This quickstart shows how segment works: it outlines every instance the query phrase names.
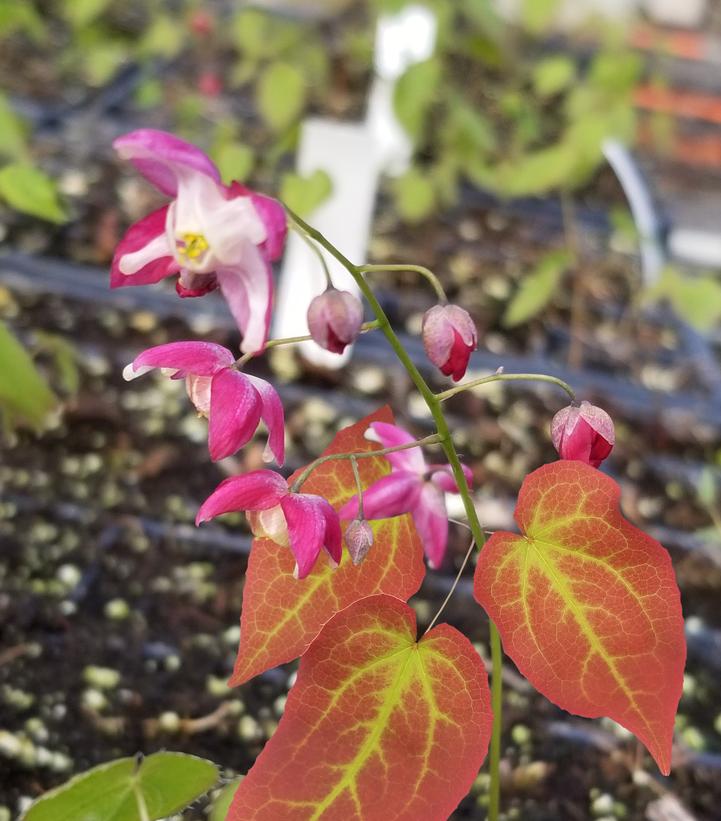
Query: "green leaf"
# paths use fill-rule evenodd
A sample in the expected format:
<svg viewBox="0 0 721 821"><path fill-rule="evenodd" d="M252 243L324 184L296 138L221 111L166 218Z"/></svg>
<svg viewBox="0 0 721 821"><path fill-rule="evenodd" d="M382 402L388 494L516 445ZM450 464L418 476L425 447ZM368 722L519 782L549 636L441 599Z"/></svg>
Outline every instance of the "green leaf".
<svg viewBox="0 0 721 821"><path fill-rule="evenodd" d="M544 256L534 272L524 277L519 288L509 303L503 318L503 325L510 328L519 325L536 315L548 304L558 287L561 278L570 263L570 255L565 251L554 251Z"/></svg>
<svg viewBox="0 0 721 821"><path fill-rule="evenodd" d="M576 71L574 62L566 56L559 55L542 60L533 68L532 79L536 93L543 97L549 97L559 93L569 86L575 77Z"/></svg>
<svg viewBox="0 0 721 821"><path fill-rule="evenodd" d="M589 84L607 93L616 95L629 91L634 88L640 78L643 67L643 61L639 55L630 51L606 51L598 54L594 59L589 72Z"/></svg>
<svg viewBox="0 0 721 821"><path fill-rule="evenodd" d="M521 12L522 21L526 29L533 34L539 34L548 29L555 17L557 9L559 4L559 0L523 0Z"/></svg>
<svg viewBox="0 0 721 821"><path fill-rule="evenodd" d="M432 180L417 168L412 168L393 182L393 188L396 206L401 217L410 224L420 222L432 215L436 202L436 196Z"/></svg>
<svg viewBox="0 0 721 821"><path fill-rule="evenodd" d="M37 42L43 41L47 32L45 24L31 0L0 0L0 37L7 37L18 32L26 34Z"/></svg>
<svg viewBox="0 0 721 821"><path fill-rule="evenodd" d="M163 57L167 59L175 57L183 46L184 34L183 28L177 19L168 15L158 15L153 18L151 24L144 32L139 44L139 50L141 54Z"/></svg>
<svg viewBox="0 0 721 821"><path fill-rule="evenodd" d="M18 211L54 222L61 223L68 219L65 211L59 201L55 183L41 171L29 165L22 163L13 163L0 169L0 196L13 208Z"/></svg>
<svg viewBox="0 0 721 821"><path fill-rule="evenodd" d="M229 809L236 792L243 778L243 776L234 779L224 786L213 803L209 818L209 821L226 821Z"/></svg>
<svg viewBox="0 0 721 821"><path fill-rule="evenodd" d="M512 162L508 161L498 166L496 173L496 187L500 193L509 196L527 196L545 193L564 184L573 172L578 161L573 147L562 144L558 144L524 155Z"/></svg>
<svg viewBox="0 0 721 821"><path fill-rule="evenodd" d="M87 44L83 51L83 69L88 82L92 86L99 87L107 83L129 56L129 52L127 44L119 38L99 38Z"/></svg>
<svg viewBox="0 0 721 821"><path fill-rule="evenodd" d="M293 65L282 62L274 62L269 65L260 76L256 88L256 100L260 113L271 128L277 131L281 131L289 127L298 117L304 108L306 96L306 87L304 77Z"/></svg>
<svg viewBox="0 0 721 821"><path fill-rule="evenodd" d="M214 154L214 159L220 171L222 179L227 183L235 180L242 182L249 176L255 164L255 156L252 148L242 143L234 141L230 141L222 144Z"/></svg>
<svg viewBox="0 0 721 821"><path fill-rule="evenodd" d="M721 285L712 275L685 276L673 268L666 267L659 282L646 293L646 300L668 299L675 311L693 327L702 332L710 330L721 318Z"/></svg>
<svg viewBox="0 0 721 821"><path fill-rule="evenodd" d="M240 53L248 60L255 62L265 59L278 57L304 39L304 31L298 23L289 21L260 10L251 8L240 10L233 18L230 24L230 35L232 41Z"/></svg>
<svg viewBox="0 0 721 821"><path fill-rule="evenodd" d="M3 365L0 369L0 406L10 427L25 425L41 431L49 415L57 407L57 399L40 374L29 354L11 333L4 323L0 322L0 361Z"/></svg>
<svg viewBox="0 0 721 821"><path fill-rule="evenodd" d="M6 96L0 93L0 156L13 160L26 160L28 155L26 143L26 128L21 120L12 109Z"/></svg>
<svg viewBox="0 0 721 821"><path fill-rule="evenodd" d="M435 58L411 65L399 79L394 92L394 104L395 112L400 122L413 140L417 142L424 128L428 112L435 99L441 77L441 62Z"/></svg>
<svg viewBox="0 0 721 821"><path fill-rule="evenodd" d="M43 796L30 807L22 821L154 821L179 811L209 790L218 779L218 771L215 765L203 759L181 753L159 752L137 762L135 758L123 758L94 768L74 778Z"/></svg>
<svg viewBox="0 0 721 821"><path fill-rule="evenodd" d="M110 0L66 0L63 4L63 16L73 27L77 28L85 26L97 19L107 8L110 4Z"/></svg>
<svg viewBox="0 0 721 821"><path fill-rule="evenodd" d="M304 177L292 172L284 174L282 179L280 196L282 201L287 204L290 209L302 216L310 215L332 192L332 180L325 171L318 169L309 176Z"/></svg>

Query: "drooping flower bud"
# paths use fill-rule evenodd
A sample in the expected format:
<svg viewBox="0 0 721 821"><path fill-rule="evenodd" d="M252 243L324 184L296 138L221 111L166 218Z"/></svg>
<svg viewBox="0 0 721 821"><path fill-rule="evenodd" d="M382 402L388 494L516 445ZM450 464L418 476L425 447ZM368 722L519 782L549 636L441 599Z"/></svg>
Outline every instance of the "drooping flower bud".
<svg viewBox="0 0 721 821"><path fill-rule="evenodd" d="M465 374L471 352L477 348L477 329L468 312L456 305L436 305L424 314L422 326L422 335L425 351L431 362L439 368L444 375L451 376L454 381L459 381Z"/></svg>
<svg viewBox="0 0 721 821"><path fill-rule="evenodd" d="M359 565L365 557L373 544L373 534L371 526L367 521L360 519L354 519L348 526L345 532L345 542L354 565Z"/></svg>
<svg viewBox="0 0 721 821"><path fill-rule="evenodd" d="M583 401L580 406L570 405L556 413L551 423L551 435L553 444L562 459L582 461L597 468L610 453L615 443L615 433L612 419L604 410L587 402Z"/></svg>
<svg viewBox="0 0 721 821"><path fill-rule="evenodd" d="M313 299L308 310L307 321L310 332L314 341L326 350L341 354L347 345L352 343L359 335L363 319L363 306L359 299L349 292L330 288Z"/></svg>

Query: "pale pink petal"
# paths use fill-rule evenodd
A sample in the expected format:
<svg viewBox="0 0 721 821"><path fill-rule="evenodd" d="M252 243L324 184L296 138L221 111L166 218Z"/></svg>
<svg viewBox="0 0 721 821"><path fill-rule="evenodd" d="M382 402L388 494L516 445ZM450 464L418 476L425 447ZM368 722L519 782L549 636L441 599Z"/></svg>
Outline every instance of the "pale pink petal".
<svg viewBox="0 0 721 821"><path fill-rule="evenodd" d="M152 347L139 354L124 373L126 379L135 377L153 368L164 368L176 370L179 376L190 374L198 376L211 376L233 364L234 356L229 350L222 346L214 343L198 341L182 341Z"/></svg>
<svg viewBox="0 0 721 821"><path fill-rule="evenodd" d="M231 455L251 439L260 421L262 404L259 394L245 375L234 369L225 369L215 375L212 380L208 440L211 459L217 461Z"/></svg>
<svg viewBox="0 0 721 821"><path fill-rule="evenodd" d="M165 229L168 206L164 206L135 223L130 227L116 248L111 267L111 287L115 288L124 286L152 284L178 271L179 267L173 256L165 234Z"/></svg>
<svg viewBox="0 0 721 821"><path fill-rule="evenodd" d="M263 249L270 262L275 261L281 257L283 252L287 233L287 219L285 210L279 201L268 197L253 193L251 199L265 226L266 232L266 239L263 244Z"/></svg>
<svg viewBox="0 0 721 821"><path fill-rule="evenodd" d="M335 566L339 565L342 557L342 534L339 517L334 509L327 500L318 497L321 511L325 519L326 529L324 545L332 561Z"/></svg>
<svg viewBox="0 0 721 821"><path fill-rule="evenodd" d="M167 226L169 242L182 250L185 236L202 236L209 247L201 254L193 257L187 264L197 273L209 273L219 267L242 265L247 253L247 245L258 246L266 240L266 228L250 197L246 196L227 197L225 188L207 176L188 172L180 176L176 200L170 205Z"/></svg>
<svg viewBox="0 0 721 821"><path fill-rule="evenodd" d="M282 465L284 461L285 447L284 410L279 396L274 387L266 381L257 377L247 374L247 378L257 391L261 399L262 405L261 417L268 430L268 448L278 464Z"/></svg>
<svg viewBox="0 0 721 821"><path fill-rule="evenodd" d="M303 579L310 573L317 559L324 542L326 531L326 519L319 503L320 497L307 494L290 493L282 499L280 503L287 522L290 546L296 560L297 568L296 574L298 579Z"/></svg>
<svg viewBox="0 0 721 821"><path fill-rule="evenodd" d="M398 471L390 474L380 479L370 486L363 494L363 510L365 518L369 520L391 518L408 512L413 509L419 497L422 482L414 472ZM355 519L358 514L358 499L356 495L339 510L340 519Z"/></svg>
<svg viewBox="0 0 721 821"><path fill-rule="evenodd" d="M429 468L431 472L430 478L435 484L445 492L454 493L459 493L457 484L452 474L452 471L449 465L430 465ZM461 465L468 484L472 488L473 474L470 468L465 465Z"/></svg>
<svg viewBox="0 0 721 821"><path fill-rule="evenodd" d="M218 269L217 276L221 291L239 328L243 335L242 343L240 348L243 353L254 353L263 350L268 337L273 296L273 284L272 271L269 264L262 256L258 248L249 243L244 256L242 266Z"/></svg>
<svg viewBox="0 0 721 821"><path fill-rule="evenodd" d="M231 477L223 481L201 506L196 517L196 526L221 514L233 511L266 510L276 506L288 492L287 483L280 474L269 470L257 470L238 476Z"/></svg>
<svg viewBox="0 0 721 821"><path fill-rule="evenodd" d="M207 155L195 146L167 132L151 129L139 129L117 138L113 143L121 158L129 160L143 175L163 193L170 197L177 194L179 177L188 173L200 173L220 184L220 175L217 168Z"/></svg>
<svg viewBox="0 0 721 821"><path fill-rule="evenodd" d="M226 189L226 196L230 197L245 196L250 197L255 208L265 227L266 238L262 244L261 249L269 261L276 261L283 253L287 232L287 218L285 210L280 202L272 198L257 193L238 182L234 180Z"/></svg>
<svg viewBox="0 0 721 821"><path fill-rule="evenodd" d="M412 512L414 523L423 544L429 564L432 568L437 569L441 566L445 555L448 537L448 519L443 492L431 483L425 483L419 498Z"/></svg>
<svg viewBox="0 0 721 821"><path fill-rule="evenodd" d="M426 470L426 463L420 446L400 451L385 455L395 470L413 471L422 475ZM415 441L415 437L400 427L388 423L374 422L370 426L380 442L383 448L397 447Z"/></svg>

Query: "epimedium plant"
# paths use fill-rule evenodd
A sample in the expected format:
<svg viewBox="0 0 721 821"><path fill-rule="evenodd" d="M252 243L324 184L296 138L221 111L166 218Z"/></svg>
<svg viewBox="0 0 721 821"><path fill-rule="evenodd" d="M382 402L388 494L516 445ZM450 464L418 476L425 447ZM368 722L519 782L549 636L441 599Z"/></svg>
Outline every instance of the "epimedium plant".
<svg viewBox="0 0 721 821"><path fill-rule="evenodd" d="M388 406L340 431L324 453L286 479L270 467L225 479L197 511L197 525L231 511L245 511L254 536L244 589L239 650L230 684L239 685L271 667L300 658L300 667L278 728L236 790L227 819L446 819L465 795L489 754L489 819L499 819L502 710L502 647L537 690L566 711L590 718L608 716L638 736L664 775L670 771L674 717L680 696L686 651L679 593L667 551L622 516L618 484L598 469L615 444L613 421L602 409L576 400L571 386L550 375L503 373L462 381L478 339L473 320L461 306L449 305L438 278L422 266L408 266L431 280L440 302L427 312L421 334L430 361L457 384L435 394L397 337L368 279L383 267L353 264L326 238L279 202L234 184L224 185L215 166L199 149L165 132L141 130L117 139L115 148L172 202L131 227L112 260L112 286L146 285L172 275L181 298L197 298L217 288L224 296L242 334L239 358L220 345L192 340L161 345L141 353L125 371L132 378L156 367L185 382L190 401L209 419L210 458L224 458L249 441L261 419L269 431L266 460L283 464L283 406L271 384L245 373L244 365L273 347L310 339L339 353L362 332L381 332L427 405L436 431L421 440L397 425ZM503 380L539 380L558 385L572 401L554 417L550 433L561 460L540 467L523 480L515 515L520 533L496 532L487 541L473 502L471 471L461 463L442 404L457 393ZM472 539L456 581L478 548L473 595L489 618L492 673L490 689L484 664L466 636L439 620L456 584L419 639L414 611L408 604L426 573L443 565L449 530L445 493L460 494ZM287 226L336 259L352 275L374 318L363 325L359 299L330 288L313 302L307 338L269 339L272 299L271 261L281 254ZM440 461L425 458L429 447L443 452Z"/></svg>

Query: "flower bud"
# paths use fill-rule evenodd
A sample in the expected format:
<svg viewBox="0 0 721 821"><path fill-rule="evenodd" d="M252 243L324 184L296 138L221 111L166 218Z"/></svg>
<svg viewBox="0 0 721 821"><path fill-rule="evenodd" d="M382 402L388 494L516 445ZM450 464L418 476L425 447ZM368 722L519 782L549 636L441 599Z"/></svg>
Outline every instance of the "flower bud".
<svg viewBox="0 0 721 821"><path fill-rule="evenodd" d="M612 419L604 410L587 402L583 401L580 406L570 405L556 413L551 423L551 436L553 444L562 459L582 461L597 468L610 453L615 443L615 433Z"/></svg>
<svg viewBox="0 0 721 821"><path fill-rule="evenodd" d="M347 345L353 342L359 334L363 320L363 307L359 299L349 292L328 288L324 293L314 298L309 307L307 317L308 327L315 342L325 349L335 353L342 353Z"/></svg>
<svg viewBox="0 0 721 821"><path fill-rule="evenodd" d="M465 374L471 352L477 348L477 329L468 312L456 305L437 305L426 312L423 319L422 330L423 343L427 355L431 362L439 368L444 375L451 376L454 381L459 381Z"/></svg>
<svg viewBox="0 0 721 821"><path fill-rule="evenodd" d="M373 543L373 534L372 529L367 521L359 519L354 519L348 526L345 532L345 541L350 555L354 565L360 564L367 554Z"/></svg>

